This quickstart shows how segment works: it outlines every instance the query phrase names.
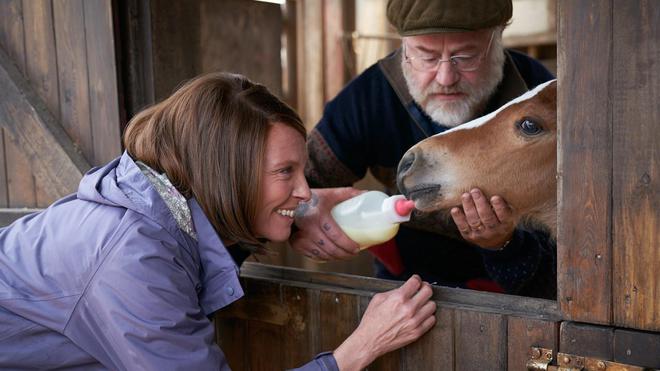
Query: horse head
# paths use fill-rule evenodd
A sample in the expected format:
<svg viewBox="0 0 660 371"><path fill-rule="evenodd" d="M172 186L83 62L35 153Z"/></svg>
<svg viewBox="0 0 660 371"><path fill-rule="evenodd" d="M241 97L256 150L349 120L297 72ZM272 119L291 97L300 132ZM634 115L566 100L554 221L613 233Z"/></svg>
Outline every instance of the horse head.
<svg viewBox="0 0 660 371"><path fill-rule="evenodd" d="M419 142L405 153L398 166L397 183L400 191L415 202L416 208L423 212L448 210L461 204L461 195L473 188L480 188L487 197L494 195L502 196L510 205L517 223L530 224L545 226L552 236L556 236L556 151L557 129L556 100L556 79L539 86L506 104L496 111Z"/></svg>

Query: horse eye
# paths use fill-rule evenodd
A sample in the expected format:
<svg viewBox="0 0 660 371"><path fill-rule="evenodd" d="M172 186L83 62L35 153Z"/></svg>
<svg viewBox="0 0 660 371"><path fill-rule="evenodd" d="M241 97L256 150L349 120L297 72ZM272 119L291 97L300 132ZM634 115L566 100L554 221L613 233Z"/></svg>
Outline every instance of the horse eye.
<svg viewBox="0 0 660 371"><path fill-rule="evenodd" d="M533 121L529 119L523 119L518 124L522 131L525 135L535 135L539 134L542 130L541 126L537 124Z"/></svg>

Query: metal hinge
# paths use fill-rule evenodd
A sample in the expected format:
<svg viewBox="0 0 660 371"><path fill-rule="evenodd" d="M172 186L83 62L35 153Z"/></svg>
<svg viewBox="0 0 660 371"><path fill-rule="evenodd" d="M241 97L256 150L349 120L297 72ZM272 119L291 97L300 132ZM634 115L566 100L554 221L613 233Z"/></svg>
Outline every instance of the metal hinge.
<svg viewBox="0 0 660 371"><path fill-rule="evenodd" d="M532 347L530 358L527 362L527 370L534 371L546 370L551 371L578 371L582 370L587 371L641 371L650 370L642 367L623 364L594 358L579 356L563 353L557 353L557 365L550 364L553 360L553 350L539 347Z"/></svg>

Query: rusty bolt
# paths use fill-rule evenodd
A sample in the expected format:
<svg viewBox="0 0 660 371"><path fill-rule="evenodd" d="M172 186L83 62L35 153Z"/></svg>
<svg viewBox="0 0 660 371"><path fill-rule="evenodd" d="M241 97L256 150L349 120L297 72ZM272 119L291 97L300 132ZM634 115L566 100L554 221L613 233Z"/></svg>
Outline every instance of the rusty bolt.
<svg viewBox="0 0 660 371"><path fill-rule="evenodd" d="M538 359L540 357L541 353L539 349L538 348L534 348L532 352L532 358L534 359Z"/></svg>

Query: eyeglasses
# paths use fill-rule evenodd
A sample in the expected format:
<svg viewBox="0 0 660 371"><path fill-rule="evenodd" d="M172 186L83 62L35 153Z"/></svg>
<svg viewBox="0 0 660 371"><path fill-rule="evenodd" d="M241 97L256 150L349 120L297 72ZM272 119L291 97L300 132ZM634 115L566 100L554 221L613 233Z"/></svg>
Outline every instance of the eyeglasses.
<svg viewBox="0 0 660 371"><path fill-rule="evenodd" d="M443 62L450 62L451 65L459 71L466 72L476 71L480 66L485 56L488 55L492 42L495 31L492 31L490 39L486 50L484 53L473 55L456 55L444 60L437 57L425 57L427 56L414 57L408 56L406 52L406 47L404 44L404 59L416 70L420 72L437 72Z"/></svg>

